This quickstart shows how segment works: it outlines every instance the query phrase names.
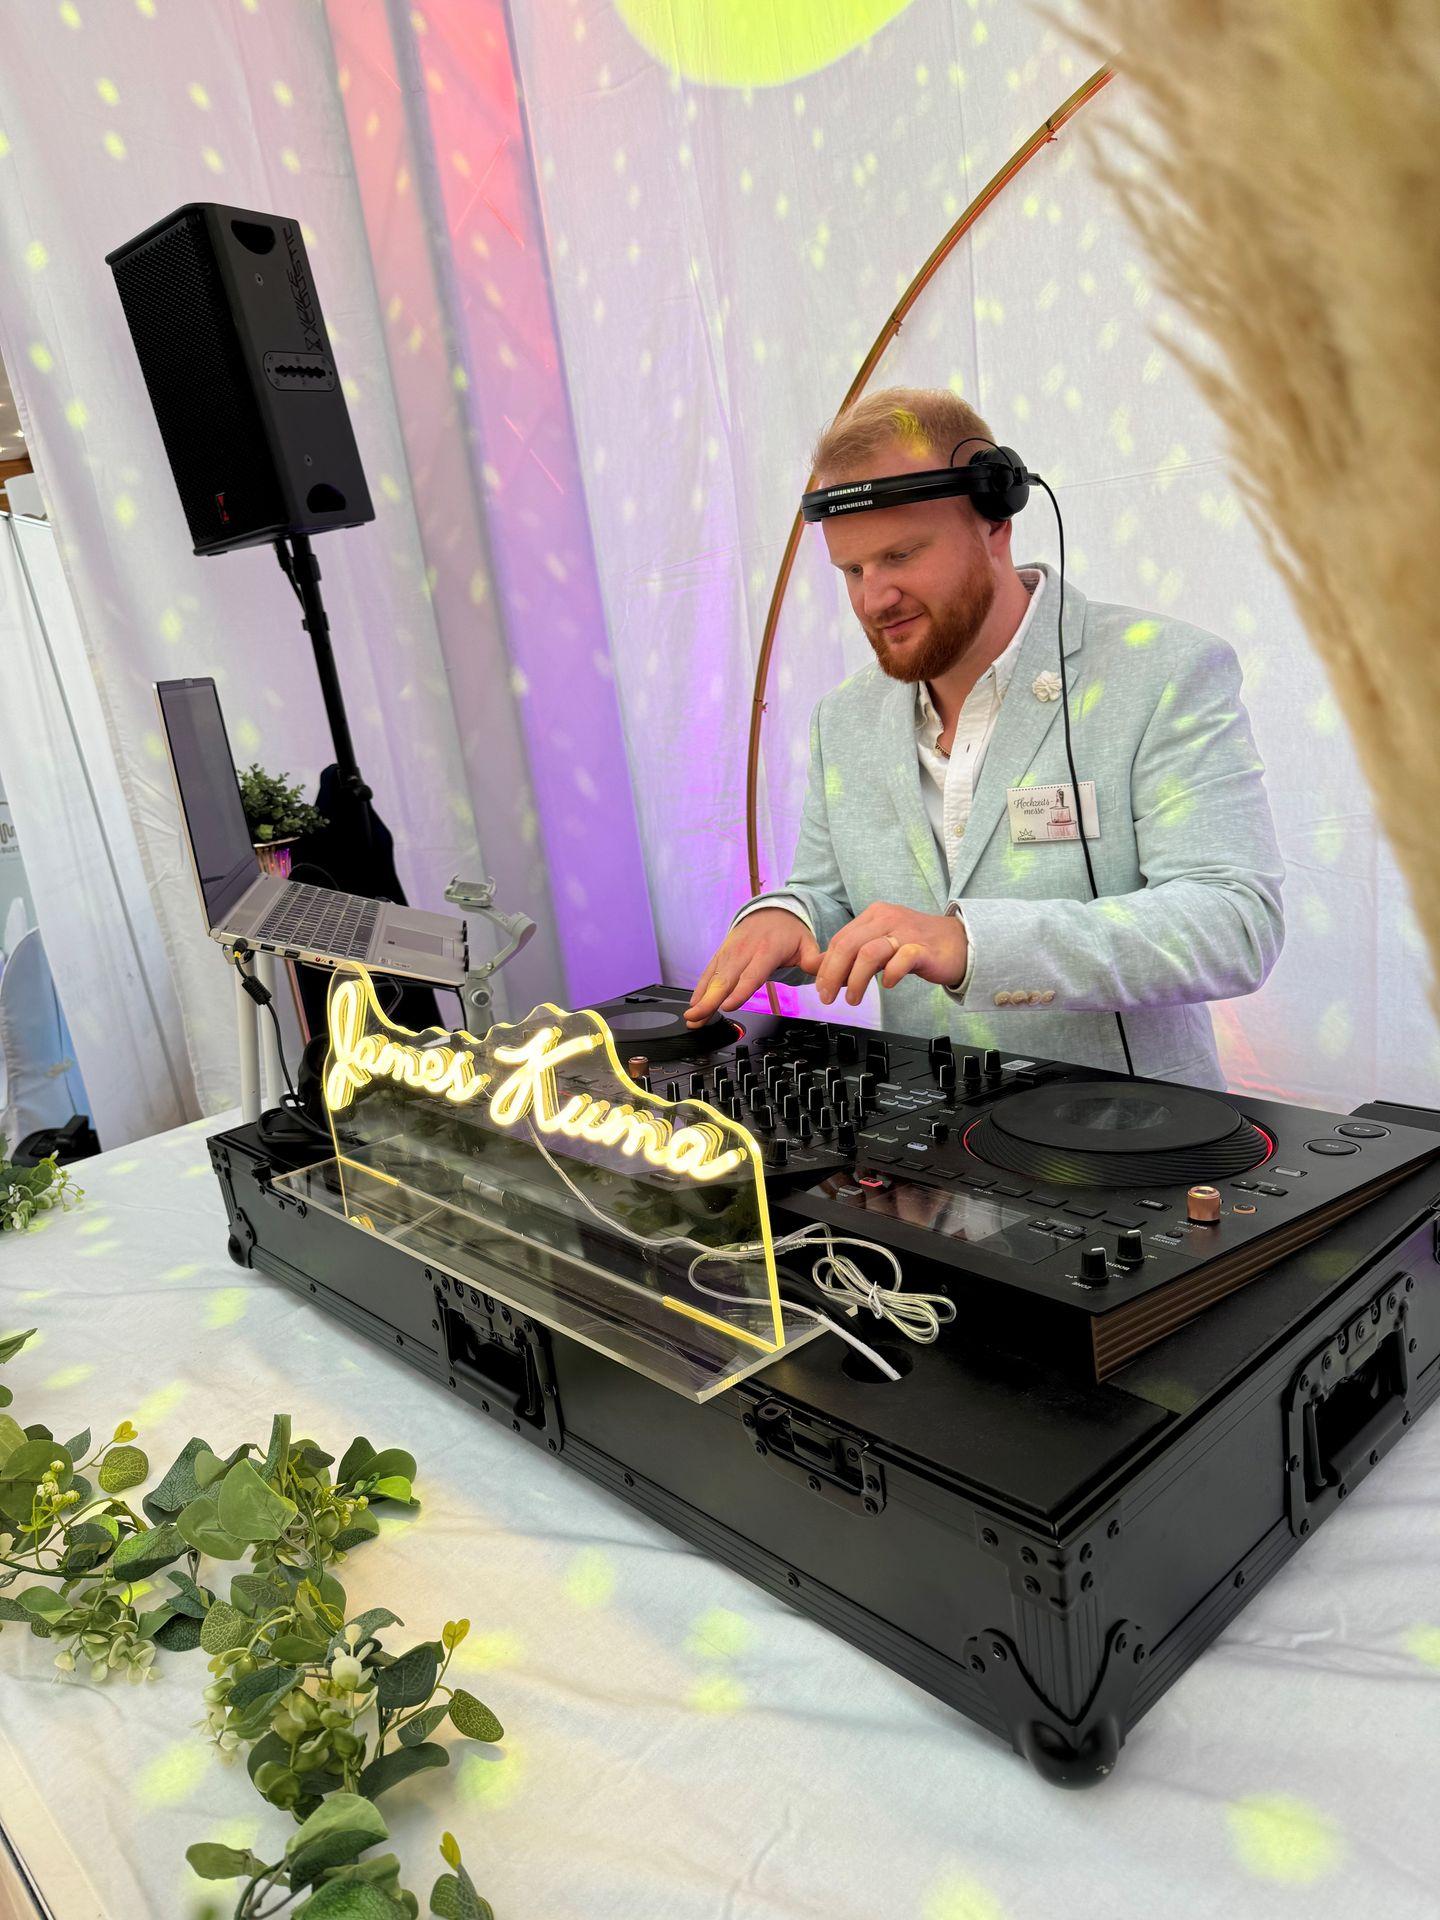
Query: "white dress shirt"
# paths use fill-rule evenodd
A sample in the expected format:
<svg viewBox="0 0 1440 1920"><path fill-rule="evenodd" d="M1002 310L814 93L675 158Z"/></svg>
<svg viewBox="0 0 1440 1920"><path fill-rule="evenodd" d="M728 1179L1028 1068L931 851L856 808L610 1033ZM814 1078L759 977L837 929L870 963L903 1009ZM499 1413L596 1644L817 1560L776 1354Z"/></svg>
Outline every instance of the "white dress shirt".
<svg viewBox="0 0 1440 1920"><path fill-rule="evenodd" d="M1039 568L1022 568L1016 570L1030 597L1028 606L1006 648L978 679L962 706L948 755L937 746L943 727L925 681L917 682L915 733L922 795L948 881L951 851L965 832L983 762L1012 676L1019 650L1045 586L1045 575ZM740 911L732 925L762 907L783 905L814 930L806 911L781 889L761 897ZM974 942L970 942L965 974L957 986L945 990L958 999L964 998L974 966ZM950 910L963 919L959 906L952 904Z"/></svg>

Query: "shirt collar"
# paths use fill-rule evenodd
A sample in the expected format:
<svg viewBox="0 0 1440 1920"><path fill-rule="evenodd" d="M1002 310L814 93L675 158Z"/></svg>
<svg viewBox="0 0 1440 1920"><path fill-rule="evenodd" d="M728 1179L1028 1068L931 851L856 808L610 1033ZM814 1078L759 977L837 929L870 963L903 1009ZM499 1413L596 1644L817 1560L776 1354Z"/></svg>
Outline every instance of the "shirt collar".
<svg viewBox="0 0 1440 1920"><path fill-rule="evenodd" d="M1039 567L1021 567L1016 570L1028 593L1028 605L1007 646L976 683L977 690L991 676L996 697L1003 701L1013 675L1020 648L1046 585L1046 574ZM923 680L917 683L917 723L929 729L933 727L937 738L941 729L940 718L929 693L928 684Z"/></svg>

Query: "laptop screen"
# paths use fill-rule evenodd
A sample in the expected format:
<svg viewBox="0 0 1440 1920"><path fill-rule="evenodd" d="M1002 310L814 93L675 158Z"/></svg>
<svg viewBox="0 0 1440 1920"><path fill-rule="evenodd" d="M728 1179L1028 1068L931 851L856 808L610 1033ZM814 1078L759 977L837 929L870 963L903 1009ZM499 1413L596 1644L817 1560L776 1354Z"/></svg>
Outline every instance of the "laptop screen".
<svg viewBox="0 0 1440 1920"><path fill-rule="evenodd" d="M157 683L157 692L187 832L210 929L219 927L242 896L259 877L214 680L192 679Z"/></svg>

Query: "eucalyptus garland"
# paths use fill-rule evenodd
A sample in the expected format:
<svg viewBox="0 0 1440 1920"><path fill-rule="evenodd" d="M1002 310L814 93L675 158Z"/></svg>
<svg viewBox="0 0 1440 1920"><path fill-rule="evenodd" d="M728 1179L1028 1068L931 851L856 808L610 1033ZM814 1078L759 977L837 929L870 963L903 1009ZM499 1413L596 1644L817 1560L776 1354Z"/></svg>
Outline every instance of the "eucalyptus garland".
<svg viewBox="0 0 1440 1920"><path fill-rule="evenodd" d="M0 1384L0 1617L56 1644L55 1667L62 1677L152 1679L157 1655L201 1648L210 1658L201 1729L227 1761L241 1758L258 1793L298 1824L276 1860L209 1841L190 1846L186 1856L201 1879L242 1881L233 1920L265 1920L285 1912L300 1920L415 1920L418 1898L401 1885L398 1857L372 1851L389 1836L377 1799L416 1773L449 1765L450 1749L435 1737L446 1723L466 1739L489 1744L504 1736L492 1710L445 1678L470 1622L447 1621L439 1638L391 1652L380 1636L403 1621L381 1606L352 1615L336 1568L379 1531L377 1504L415 1505L412 1455L354 1438L338 1461L309 1438L294 1438L289 1415L275 1416L266 1450L247 1442L222 1455L194 1436L136 1510L126 1497L150 1480L150 1463L128 1421L97 1448L88 1430L60 1443L42 1423L23 1427L7 1412L13 1395ZM447 1869L432 1887L429 1912L455 1920L494 1920L447 1832L440 1847ZM211 1561L234 1566L223 1596L200 1575ZM0 1339L0 1363L21 1351L34 1329Z"/></svg>
<svg viewBox="0 0 1440 1920"><path fill-rule="evenodd" d="M55 1155L45 1156L33 1167L17 1166L7 1158L8 1147L4 1136L0 1136L0 1230L22 1230L29 1227L38 1216L57 1207L67 1210L83 1197L83 1192L68 1171L60 1166Z"/></svg>

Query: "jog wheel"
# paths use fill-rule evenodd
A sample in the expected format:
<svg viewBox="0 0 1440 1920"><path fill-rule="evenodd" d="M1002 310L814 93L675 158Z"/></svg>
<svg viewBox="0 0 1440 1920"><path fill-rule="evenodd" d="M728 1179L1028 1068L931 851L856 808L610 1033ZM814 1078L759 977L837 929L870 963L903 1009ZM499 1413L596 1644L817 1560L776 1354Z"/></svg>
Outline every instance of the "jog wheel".
<svg viewBox="0 0 1440 1920"><path fill-rule="evenodd" d="M592 1008L605 1021L613 1035L621 1058L641 1054L652 1060L671 1058L694 1059L732 1044L742 1037L744 1030L724 1014L717 1014L701 1028L688 1028L682 1015L688 996L662 998L652 993L640 992Z"/></svg>
<svg viewBox="0 0 1440 1920"><path fill-rule="evenodd" d="M1100 1187L1183 1185L1232 1178L1263 1162L1274 1149L1269 1137L1220 1096L1174 1084L1117 1080L1061 1082L1021 1092L997 1103L964 1137L968 1152L991 1166L1047 1182Z"/></svg>

